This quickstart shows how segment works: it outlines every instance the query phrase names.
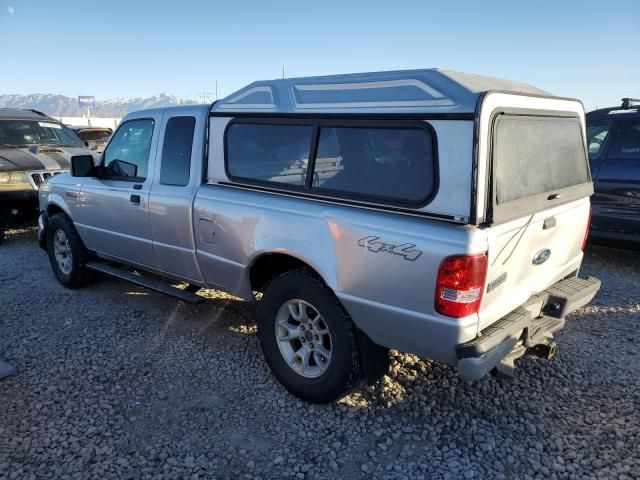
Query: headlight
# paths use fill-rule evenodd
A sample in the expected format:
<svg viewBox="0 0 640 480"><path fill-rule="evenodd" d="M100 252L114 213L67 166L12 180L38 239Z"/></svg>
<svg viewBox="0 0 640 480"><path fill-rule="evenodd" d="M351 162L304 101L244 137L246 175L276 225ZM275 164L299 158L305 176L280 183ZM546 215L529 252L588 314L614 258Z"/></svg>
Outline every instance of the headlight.
<svg viewBox="0 0 640 480"><path fill-rule="evenodd" d="M5 186L15 186L20 185L31 186L24 172L0 172L0 187Z"/></svg>

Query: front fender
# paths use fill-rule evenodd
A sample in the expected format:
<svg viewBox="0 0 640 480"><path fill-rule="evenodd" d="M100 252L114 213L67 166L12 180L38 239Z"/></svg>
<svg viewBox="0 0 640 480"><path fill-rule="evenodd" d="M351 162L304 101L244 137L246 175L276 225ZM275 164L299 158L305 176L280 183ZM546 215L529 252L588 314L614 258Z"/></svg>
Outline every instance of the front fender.
<svg viewBox="0 0 640 480"><path fill-rule="evenodd" d="M62 197L59 193L55 192L50 192L40 199L40 210L49 214L52 210L60 210L65 213L71 219L71 211L64 197Z"/></svg>

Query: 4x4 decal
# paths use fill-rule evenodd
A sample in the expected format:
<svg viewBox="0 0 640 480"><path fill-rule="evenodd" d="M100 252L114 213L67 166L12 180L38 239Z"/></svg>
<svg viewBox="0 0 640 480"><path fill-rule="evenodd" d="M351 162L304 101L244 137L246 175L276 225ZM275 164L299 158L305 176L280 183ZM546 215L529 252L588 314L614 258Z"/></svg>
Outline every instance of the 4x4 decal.
<svg viewBox="0 0 640 480"><path fill-rule="evenodd" d="M368 236L358 240L358 245L369 250L370 251L375 253L384 252L398 255L409 261L414 261L421 256L423 252L418 250L414 250L415 244L410 244L408 243L397 245L388 244L380 241L378 236Z"/></svg>

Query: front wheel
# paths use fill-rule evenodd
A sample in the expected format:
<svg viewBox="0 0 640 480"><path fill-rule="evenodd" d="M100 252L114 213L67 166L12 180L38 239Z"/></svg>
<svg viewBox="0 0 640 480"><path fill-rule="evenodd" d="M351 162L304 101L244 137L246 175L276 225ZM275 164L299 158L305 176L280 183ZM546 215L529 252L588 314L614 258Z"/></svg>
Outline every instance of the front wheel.
<svg viewBox="0 0 640 480"><path fill-rule="evenodd" d="M93 278L92 272L87 269L85 265L89 258L88 252L69 218L62 214L56 214L51 217L47 229L47 251L52 269L58 281L67 288L78 288L90 284Z"/></svg>
<svg viewBox="0 0 640 480"><path fill-rule="evenodd" d="M338 399L350 391L362 378L360 362L353 323L330 289L318 278L306 270L297 270L284 273L271 281L264 291L258 309L258 335L265 358L275 377L291 393L303 400L315 403L327 403Z"/></svg>

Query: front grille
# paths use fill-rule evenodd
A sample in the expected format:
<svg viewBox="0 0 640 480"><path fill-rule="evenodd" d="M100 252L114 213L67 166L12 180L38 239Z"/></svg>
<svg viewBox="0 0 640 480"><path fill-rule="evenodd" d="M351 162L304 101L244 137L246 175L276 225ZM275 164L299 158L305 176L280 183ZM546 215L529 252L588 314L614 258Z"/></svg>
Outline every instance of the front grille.
<svg viewBox="0 0 640 480"><path fill-rule="evenodd" d="M68 170L56 170L52 171L44 171L28 172L28 177L32 186L35 190L39 190L40 186L49 178L58 174L66 172Z"/></svg>

